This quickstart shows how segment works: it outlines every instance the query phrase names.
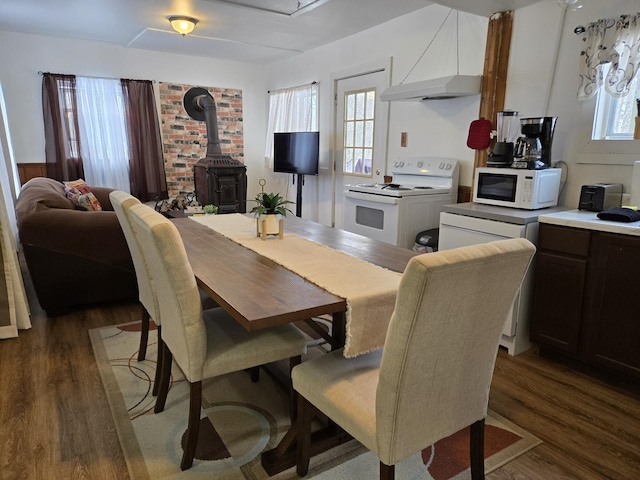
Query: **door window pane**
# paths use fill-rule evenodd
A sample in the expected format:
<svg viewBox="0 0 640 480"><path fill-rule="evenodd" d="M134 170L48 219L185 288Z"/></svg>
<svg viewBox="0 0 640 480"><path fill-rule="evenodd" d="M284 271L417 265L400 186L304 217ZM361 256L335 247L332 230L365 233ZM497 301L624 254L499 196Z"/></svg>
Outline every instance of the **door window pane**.
<svg viewBox="0 0 640 480"><path fill-rule="evenodd" d="M343 174L365 176L372 177L372 161L374 153L375 111L376 88L352 91L345 93L345 106L343 150Z"/></svg>

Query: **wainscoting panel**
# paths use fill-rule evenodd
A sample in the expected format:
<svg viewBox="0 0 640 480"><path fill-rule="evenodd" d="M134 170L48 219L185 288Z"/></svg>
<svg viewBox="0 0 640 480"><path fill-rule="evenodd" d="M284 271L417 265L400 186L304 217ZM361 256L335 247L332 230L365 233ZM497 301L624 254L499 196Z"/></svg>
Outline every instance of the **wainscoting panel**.
<svg viewBox="0 0 640 480"><path fill-rule="evenodd" d="M46 177L46 163L17 163L19 177L21 185L23 185L28 181L33 178L38 177Z"/></svg>

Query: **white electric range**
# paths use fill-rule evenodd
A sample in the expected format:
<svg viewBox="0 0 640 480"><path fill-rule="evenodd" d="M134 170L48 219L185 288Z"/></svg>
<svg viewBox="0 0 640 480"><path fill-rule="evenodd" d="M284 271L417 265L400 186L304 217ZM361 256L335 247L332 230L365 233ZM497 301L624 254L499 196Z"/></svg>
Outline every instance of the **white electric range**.
<svg viewBox="0 0 640 480"><path fill-rule="evenodd" d="M395 161L392 170L392 182L379 184L360 184L346 185L344 191L343 226L345 230L363 235L376 240L406 248L412 248L417 234L425 230L438 228L440 213L444 205L455 203L457 199L459 168L458 160L439 157L418 157Z"/></svg>

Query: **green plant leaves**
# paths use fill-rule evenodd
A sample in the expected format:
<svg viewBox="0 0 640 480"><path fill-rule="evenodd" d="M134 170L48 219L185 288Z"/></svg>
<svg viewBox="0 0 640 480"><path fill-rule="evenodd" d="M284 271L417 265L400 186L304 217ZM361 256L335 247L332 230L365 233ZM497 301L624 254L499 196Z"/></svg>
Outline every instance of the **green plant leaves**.
<svg viewBox="0 0 640 480"><path fill-rule="evenodd" d="M266 214L279 214L286 217L287 212L294 213L284 205L295 203L285 199L278 193L263 193L258 193L254 201L258 204L249 213L254 213L256 216Z"/></svg>

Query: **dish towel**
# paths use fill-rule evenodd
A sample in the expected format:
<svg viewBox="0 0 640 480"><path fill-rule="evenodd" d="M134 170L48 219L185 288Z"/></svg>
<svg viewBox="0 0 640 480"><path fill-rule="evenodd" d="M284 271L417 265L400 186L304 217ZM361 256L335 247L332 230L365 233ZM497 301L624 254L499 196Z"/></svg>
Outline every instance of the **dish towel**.
<svg viewBox="0 0 640 480"><path fill-rule="evenodd" d="M611 221L623 222L627 223L631 222L640 221L640 212L630 209L622 207L615 207L598 213L597 216L599 219Z"/></svg>
<svg viewBox="0 0 640 480"><path fill-rule="evenodd" d="M210 228L233 241L273 261L335 295L345 299L347 304L345 316L346 332L345 357L352 357L378 349L384 345L388 325L395 306L396 295L402 275L291 233L285 233L283 240L274 237L263 240L256 236L256 220L241 214L194 216L189 218Z"/></svg>

